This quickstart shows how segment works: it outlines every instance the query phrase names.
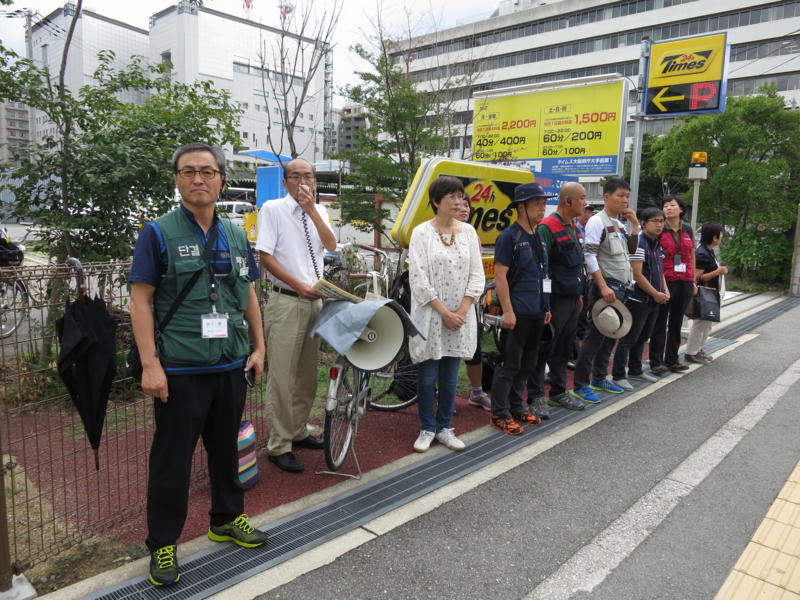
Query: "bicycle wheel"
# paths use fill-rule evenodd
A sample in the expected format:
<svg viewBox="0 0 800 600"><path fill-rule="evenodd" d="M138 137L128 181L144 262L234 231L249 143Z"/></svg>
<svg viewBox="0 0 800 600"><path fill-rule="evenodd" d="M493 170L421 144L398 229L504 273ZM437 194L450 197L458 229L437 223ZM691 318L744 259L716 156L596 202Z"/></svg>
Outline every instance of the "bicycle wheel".
<svg viewBox="0 0 800 600"><path fill-rule="evenodd" d="M414 405L417 401L417 382L418 366L412 363L407 341L403 345L394 362L381 371L372 374L372 398L370 402L370 407L380 411L397 411Z"/></svg>
<svg viewBox="0 0 800 600"><path fill-rule="evenodd" d="M326 462L329 469L334 472L339 470L344 462L355 433L355 426L359 416L357 380L361 379L360 374L350 365L341 359L335 364L339 371L336 379L330 381L328 388L326 411L324 425L324 453Z"/></svg>
<svg viewBox="0 0 800 600"><path fill-rule="evenodd" d="M7 338L17 330L27 314L28 305L28 297L24 285L19 281L16 280L12 281L0 282L0 338Z"/></svg>
<svg viewBox="0 0 800 600"><path fill-rule="evenodd" d="M27 287L29 296L35 305L39 306L48 303L50 299L52 288L52 277L47 278L43 277L38 277L40 278L31 279Z"/></svg>

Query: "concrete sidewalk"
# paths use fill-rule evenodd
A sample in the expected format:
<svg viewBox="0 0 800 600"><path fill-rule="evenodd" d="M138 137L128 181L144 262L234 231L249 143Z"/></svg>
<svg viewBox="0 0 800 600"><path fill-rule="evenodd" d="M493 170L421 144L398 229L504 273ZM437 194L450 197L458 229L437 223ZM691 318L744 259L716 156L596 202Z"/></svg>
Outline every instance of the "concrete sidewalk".
<svg viewBox="0 0 800 600"><path fill-rule="evenodd" d="M349 480L285 505L276 508L251 519L255 526L262 528L283 518L324 502L413 464L449 451L438 446L425 455L412 454L383 467L366 473L362 481ZM272 588L316 567L372 539L358 530L326 543L325 551L315 549L282 565L279 570L273 569L268 572ZM150 558L143 559L42 597L63 600L77 598L129 580L146 576ZM715 326L712 332L727 327L787 299L778 294L730 294L724 303L724 320ZM472 484L460 480L433 494L426 501L433 507L445 502L472 485L478 485L494 472L503 472L519 462L529 460L543 449L531 454L522 450L507 458L492 469L486 468L468 477ZM216 545L204 536L180 545L178 553L179 560ZM265 591L262 584L247 590L246 582L233 590L221 592L214 597L252 597ZM624 401L616 409L614 404L580 422L580 428L587 428L621 408ZM468 443L490 432L490 427L486 426L461 437ZM401 508L396 511L395 518L402 522L416 518L419 514L416 509L410 513ZM549 435L542 447L552 447L560 442L562 435ZM654 385L660 388L674 380L676 376L671 376ZM637 392L637 396L650 394L655 386Z"/></svg>

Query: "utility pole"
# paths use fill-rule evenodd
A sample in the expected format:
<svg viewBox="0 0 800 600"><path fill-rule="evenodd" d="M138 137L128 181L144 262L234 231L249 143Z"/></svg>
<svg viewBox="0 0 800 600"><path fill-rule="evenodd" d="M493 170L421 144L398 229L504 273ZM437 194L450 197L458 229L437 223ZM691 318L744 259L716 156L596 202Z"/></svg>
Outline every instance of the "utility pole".
<svg viewBox="0 0 800 600"><path fill-rule="evenodd" d="M694 152L692 155L688 178L694 181L694 185L691 223L692 232L696 232L696 226L699 209L699 197L700 183L707 179L707 152Z"/></svg>
<svg viewBox="0 0 800 600"><path fill-rule="evenodd" d="M630 180L631 190L629 206L635 213L638 203L638 193L640 177L643 130L644 121L645 95L644 82L648 59L650 52L650 41L648 37L643 37L641 41L640 51L638 84L636 89L637 95L636 112L634 116L635 123L633 141L631 160L631 175Z"/></svg>

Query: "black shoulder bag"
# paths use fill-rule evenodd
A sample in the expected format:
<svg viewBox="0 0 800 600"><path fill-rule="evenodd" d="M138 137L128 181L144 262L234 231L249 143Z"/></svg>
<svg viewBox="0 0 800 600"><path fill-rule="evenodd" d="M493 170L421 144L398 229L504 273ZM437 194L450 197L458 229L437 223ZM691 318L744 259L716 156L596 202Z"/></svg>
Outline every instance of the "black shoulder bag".
<svg viewBox="0 0 800 600"><path fill-rule="evenodd" d="M202 259L207 264L196 271L181 291L166 315L154 332L154 342L157 344L163 332L186 297L198 280L202 272L207 266L211 251L216 241L220 224L219 220L217 224L213 229L208 239ZM125 374L137 380L141 379L143 369L140 354L135 339L133 345L126 358L125 367Z"/></svg>

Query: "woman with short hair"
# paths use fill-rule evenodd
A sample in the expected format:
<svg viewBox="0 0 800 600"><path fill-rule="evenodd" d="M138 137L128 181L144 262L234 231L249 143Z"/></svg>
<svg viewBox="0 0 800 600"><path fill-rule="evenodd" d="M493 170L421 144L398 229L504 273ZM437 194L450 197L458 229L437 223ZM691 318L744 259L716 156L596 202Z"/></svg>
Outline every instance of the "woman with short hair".
<svg viewBox="0 0 800 600"><path fill-rule="evenodd" d="M665 226L660 238L661 247L664 255L663 259L664 273L670 297L666 303L660 305L659 311L650 341L649 352L651 372L655 374L663 373L669 370L676 372L688 370L689 366L681 363L678 352L681 342L681 330L684 314L690 300L697 291L695 280L695 252L694 233L691 227L682 221L686 208L685 202L678 195L667 195L662 202L662 209L666 218Z"/></svg>
<svg viewBox="0 0 800 600"><path fill-rule="evenodd" d="M703 225L700 231L700 242L696 249L696 265L695 278L698 285L711 288L720 291L720 276L728 273L727 267L720 265L712 249L721 244L723 232L723 226L715 222L710 222ZM691 362L701 364L707 364L714 358L702 351L713 324L711 321L694 319L690 329L685 352L685 359Z"/></svg>
<svg viewBox="0 0 800 600"><path fill-rule="evenodd" d="M431 183L428 192L434 217L413 229L409 249L409 282L412 295L411 316L423 334L409 340L411 360L419 366L417 392L421 431L414 445L416 452L426 452L434 438L452 450L464 450L465 444L455 436L451 423L455 404L456 386L460 361L473 357L477 342L477 320L473 308L483 292L485 280L476 232L472 226L459 220L465 194L461 180L451 176L441 176ZM434 394L438 382L438 408L434 410Z"/></svg>

